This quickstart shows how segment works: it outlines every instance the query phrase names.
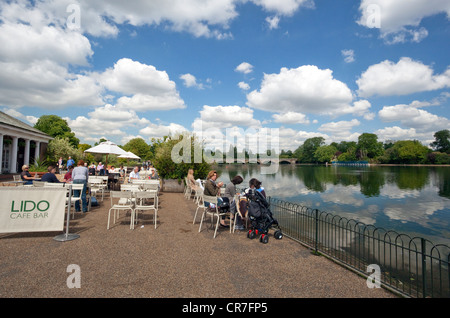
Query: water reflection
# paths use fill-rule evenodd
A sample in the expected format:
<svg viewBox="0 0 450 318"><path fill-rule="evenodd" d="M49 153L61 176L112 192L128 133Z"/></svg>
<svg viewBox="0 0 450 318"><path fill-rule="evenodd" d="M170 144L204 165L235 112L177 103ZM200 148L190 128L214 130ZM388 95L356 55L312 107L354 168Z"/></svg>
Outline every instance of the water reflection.
<svg viewBox="0 0 450 318"><path fill-rule="evenodd" d="M264 175L260 173L260 166L255 164L247 165L220 165L216 167L220 174L220 180L226 183L233 177L238 174L244 178L243 186L247 186L250 179L255 177L262 181L266 192L273 197L315 208L378 227L389 229L412 236L421 236L431 240L434 244L443 243L450 245L450 167L403 167L398 166L368 167L361 167L290 165L280 165L278 173L270 175Z"/></svg>

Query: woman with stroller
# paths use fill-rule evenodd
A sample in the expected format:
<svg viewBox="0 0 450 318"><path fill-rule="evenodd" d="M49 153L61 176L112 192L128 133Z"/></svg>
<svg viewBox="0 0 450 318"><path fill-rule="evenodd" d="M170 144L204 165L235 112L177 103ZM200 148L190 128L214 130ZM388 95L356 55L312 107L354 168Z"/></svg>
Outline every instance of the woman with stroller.
<svg viewBox="0 0 450 318"><path fill-rule="evenodd" d="M240 215L235 213L237 212L236 206L237 202L235 200L235 196L237 192L236 187L236 185L240 184L243 182L243 178L238 175L233 178L232 178L230 183L227 184L224 195L223 199L224 201L229 203L230 205L230 211L233 215L233 217L236 217L236 229L240 230L244 229Z"/></svg>
<svg viewBox="0 0 450 318"><path fill-rule="evenodd" d="M207 180L205 184L204 195L209 196L217 196L217 203L219 206L223 203L223 199L220 196L220 189L223 185L223 182L216 182L218 176L217 175L217 171L213 170L209 172L207 176ZM225 216L222 216L221 220L220 221L220 225L223 227L229 227L229 226L225 224ZM210 203L205 201L204 202L204 203L206 207L210 207Z"/></svg>
<svg viewBox="0 0 450 318"><path fill-rule="evenodd" d="M263 187L261 186L262 182L255 178L253 178L249 181L249 185L250 189L256 189L256 191L260 192L264 197L265 198L266 198L266 194Z"/></svg>

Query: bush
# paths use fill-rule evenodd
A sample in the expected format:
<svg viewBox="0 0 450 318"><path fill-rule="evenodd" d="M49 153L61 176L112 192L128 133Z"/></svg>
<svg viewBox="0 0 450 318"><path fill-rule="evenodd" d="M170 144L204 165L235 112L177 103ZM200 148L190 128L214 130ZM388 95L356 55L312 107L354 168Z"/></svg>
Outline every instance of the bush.
<svg viewBox="0 0 450 318"><path fill-rule="evenodd" d="M158 145L155 150L154 165L158 172L159 176L163 179L175 179L182 180L187 176L188 170L192 168L194 171L194 177L204 179L211 168L209 164L204 159L202 154L201 158L201 162L195 162L194 154L194 150L198 149L202 150L200 143L195 136L191 136L187 134L183 134L173 137L169 137Z"/></svg>

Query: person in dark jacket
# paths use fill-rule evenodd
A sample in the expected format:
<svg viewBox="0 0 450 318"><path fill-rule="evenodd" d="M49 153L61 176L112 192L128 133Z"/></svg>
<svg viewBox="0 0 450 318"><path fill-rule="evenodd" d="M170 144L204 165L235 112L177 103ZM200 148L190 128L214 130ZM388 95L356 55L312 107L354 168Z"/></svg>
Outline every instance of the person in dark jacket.
<svg viewBox="0 0 450 318"><path fill-rule="evenodd" d="M59 181L55 174L56 170L56 167L52 166L49 166L48 168L48 172L43 175L41 179L41 181L45 182L54 183L61 183L61 181Z"/></svg>

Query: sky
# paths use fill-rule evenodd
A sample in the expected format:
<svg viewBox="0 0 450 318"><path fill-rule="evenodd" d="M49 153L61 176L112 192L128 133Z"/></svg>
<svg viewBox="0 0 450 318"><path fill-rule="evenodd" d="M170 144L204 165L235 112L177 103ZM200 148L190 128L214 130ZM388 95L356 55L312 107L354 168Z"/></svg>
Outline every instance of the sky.
<svg viewBox="0 0 450 318"><path fill-rule="evenodd" d="M81 143L93 144L103 138L121 145L138 136L150 144L152 139L185 131L198 133L212 145L220 146L243 135L274 136L280 150L294 150L311 137L323 137L326 143L357 140L362 133L375 133L380 141L416 139L427 145L434 140L433 133L450 127L450 2L446 0L139 0L130 1L110 0L41 0L31 1L18 0L0 2L0 110L31 125L42 115L55 114L65 119Z"/></svg>

